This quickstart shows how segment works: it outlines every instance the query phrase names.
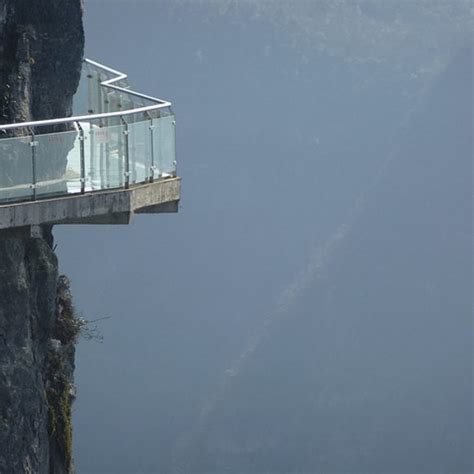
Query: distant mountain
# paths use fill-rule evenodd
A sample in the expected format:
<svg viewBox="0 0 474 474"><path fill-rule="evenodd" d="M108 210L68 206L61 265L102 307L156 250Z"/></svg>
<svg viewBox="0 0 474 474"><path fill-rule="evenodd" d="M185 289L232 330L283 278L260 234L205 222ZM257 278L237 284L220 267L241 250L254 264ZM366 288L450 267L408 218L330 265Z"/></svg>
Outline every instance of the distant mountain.
<svg viewBox="0 0 474 474"><path fill-rule="evenodd" d="M321 54L337 58L351 64L382 65L387 68L400 80L415 80L421 86L426 79L434 77L443 70L453 55L472 34L474 23L474 11L470 0L445 1L427 0L396 2L381 2L377 0L302 0L294 1L228 0L197 0L190 5L199 11L208 10L209 22L224 16L231 17L235 23L248 24L249 20L272 26L278 34L286 35L293 46L306 61L311 61ZM181 0L184 5L190 7L189 2Z"/></svg>
<svg viewBox="0 0 474 474"><path fill-rule="evenodd" d="M234 377L230 378L180 456L181 469L210 473L351 473L358 472L397 473L472 472L472 149L472 48L470 44L461 51L434 84L390 150L380 147L379 154L393 156L367 197L362 210L348 228L322 274L312 280L288 313L280 318ZM369 131L360 140L371 140Z"/></svg>

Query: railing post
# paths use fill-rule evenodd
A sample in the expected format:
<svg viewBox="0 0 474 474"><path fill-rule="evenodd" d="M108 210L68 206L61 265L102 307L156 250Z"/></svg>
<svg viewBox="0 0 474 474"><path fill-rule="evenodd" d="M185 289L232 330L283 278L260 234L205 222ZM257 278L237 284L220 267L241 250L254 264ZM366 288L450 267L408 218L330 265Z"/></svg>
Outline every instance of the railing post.
<svg viewBox="0 0 474 474"><path fill-rule="evenodd" d="M32 190L32 200L35 201L37 196L36 188L37 184L36 171L36 147L38 143L35 138L35 134L32 128L29 128L30 136L31 134L31 139L30 144L32 152L31 156L32 162L32 182L31 186Z"/></svg>
<svg viewBox="0 0 474 474"><path fill-rule="evenodd" d="M174 159L173 162L174 167L173 176L176 177L177 175L177 164L176 145L176 119L175 116L172 122L173 128L173 138L172 136L173 142Z"/></svg>
<svg viewBox="0 0 474 474"><path fill-rule="evenodd" d="M104 159L105 163L101 163L105 166L105 188L109 187L111 182L110 169L110 144L108 139L107 140L104 146L105 150L105 155ZM104 112L109 114L110 108L109 93L105 90L103 91L104 101ZM104 124L107 136L108 137L109 133L109 128L110 121L108 117L106 117L103 123Z"/></svg>
<svg viewBox="0 0 474 474"><path fill-rule="evenodd" d="M120 116L120 118L125 128L124 132L123 132L125 139L125 161L124 184L125 190L129 188L130 172L130 168L129 145L129 129L127 121L122 117L124 116Z"/></svg>
<svg viewBox="0 0 474 474"><path fill-rule="evenodd" d="M93 75L91 74L89 65L86 62L87 76L87 82L88 102L88 111L89 115L94 113L93 94L92 90L93 84Z"/></svg>
<svg viewBox="0 0 474 474"><path fill-rule="evenodd" d="M100 73L99 72L97 79L96 85L97 89L97 99L98 105L97 103L98 109L98 111L101 115L104 111L104 105L102 95L102 87L101 85L102 81ZM101 126L103 125L103 121L101 118L100 122Z"/></svg>
<svg viewBox="0 0 474 474"><path fill-rule="evenodd" d="M154 175L156 167L155 165L155 161L154 152L155 154L154 145L154 129L155 127L153 123L153 119L152 115L148 112L147 112L150 122L149 128L150 130L150 138L151 142L150 144L151 158L151 162L149 171L150 173L149 182L152 183L154 182Z"/></svg>
<svg viewBox="0 0 474 474"><path fill-rule="evenodd" d="M85 194L85 136L84 131L82 127L79 122L75 122L77 127L79 131L80 151L80 176L81 194Z"/></svg>

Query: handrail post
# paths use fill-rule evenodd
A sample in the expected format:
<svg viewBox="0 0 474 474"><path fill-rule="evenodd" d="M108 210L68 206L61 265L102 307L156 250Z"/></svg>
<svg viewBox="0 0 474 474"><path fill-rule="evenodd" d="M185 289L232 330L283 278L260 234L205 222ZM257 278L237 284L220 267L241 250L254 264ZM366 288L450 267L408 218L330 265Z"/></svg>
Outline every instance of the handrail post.
<svg viewBox="0 0 474 474"><path fill-rule="evenodd" d="M173 119L172 123L173 127L173 143L174 159L173 163L174 167L173 176L176 177L177 175L177 164L176 145L176 118L173 113Z"/></svg>
<svg viewBox="0 0 474 474"><path fill-rule="evenodd" d="M85 62L86 66L87 76L86 74L87 80L87 96L88 106L87 110L89 114L93 114L94 112L94 106L92 102L92 96L93 98L92 90L93 76L91 73L89 65L87 62Z"/></svg>
<svg viewBox="0 0 474 474"><path fill-rule="evenodd" d="M152 115L148 112L147 112L150 122L149 128L150 130L150 139L151 163L149 171L150 173L149 182L152 183L154 182L154 175L156 167L155 165L154 148L154 128L155 128Z"/></svg>
<svg viewBox="0 0 474 474"><path fill-rule="evenodd" d="M80 151L80 178L81 194L85 194L85 137L84 130L79 121L75 123L79 131Z"/></svg>
<svg viewBox="0 0 474 474"><path fill-rule="evenodd" d="M29 131L31 136L30 146L32 151L31 155L32 163L32 182L31 186L32 192L32 200L35 201L37 196L36 188L37 184L36 173L36 147L38 143L35 138L35 134L32 128L28 128Z"/></svg>
<svg viewBox="0 0 474 474"><path fill-rule="evenodd" d="M122 117L124 116L120 116L120 118L125 128L123 132L125 139L125 169L124 176L125 178L124 183L124 187L125 189L129 189L130 167L129 144L129 129L128 122Z"/></svg>

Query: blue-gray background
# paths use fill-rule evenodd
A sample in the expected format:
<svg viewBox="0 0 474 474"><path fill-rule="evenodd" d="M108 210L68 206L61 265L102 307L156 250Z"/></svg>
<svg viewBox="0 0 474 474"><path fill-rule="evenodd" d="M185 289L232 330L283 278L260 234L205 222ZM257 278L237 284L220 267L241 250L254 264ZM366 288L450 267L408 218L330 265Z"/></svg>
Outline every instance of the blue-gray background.
<svg viewBox="0 0 474 474"><path fill-rule="evenodd" d="M183 179L182 205L178 215L139 216L131 227L62 227L55 230L62 271L71 276L77 309L88 319L111 317L101 323L104 343L80 342L77 355L75 421L75 455L78 473L396 473L472 473L472 3L468 1L227 1L127 1L85 0L86 56L128 73L134 89L172 100L177 117L178 172Z"/></svg>

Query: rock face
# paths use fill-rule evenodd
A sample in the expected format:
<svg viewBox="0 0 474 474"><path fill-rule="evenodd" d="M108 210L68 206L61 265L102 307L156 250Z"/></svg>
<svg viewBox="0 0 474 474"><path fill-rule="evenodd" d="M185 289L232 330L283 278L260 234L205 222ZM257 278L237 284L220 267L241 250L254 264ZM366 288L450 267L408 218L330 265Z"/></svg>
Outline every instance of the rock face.
<svg viewBox="0 0 474 474"><path fill-rule="evenodd" d="M58 0L51 2L44 0L0 0L0 7L0 89L2 93L0 97L1 120L8 122L27 120L36 120L63 117L71 114L72 106L72 97L77 89L83 57L84 37L82 22L82 9L81 0Z"/></svg>
<svg viewBox="0 0 474 474"><path fill-rule="evenodd" d="M58 0L54 2L39 0L32 2L28 0L0 0L0 123L7 123L65 117L72 114L72 98L78 86L82 64L84 44L84 35L82 21L82 0ZM18 168L18 155L26 152L16 146L8 150L8 156L2 158L2 165L0 171L0 183L9 184L12 180L26 182L31 181L31 172L28 166ZM38 180L55 178L64 175L66 163L65 157L71 146L71 140L64 137L62 150L56 142L55 151L47 162L37 166ZM67 130L67 126L60 125L35 131L38 133ZM29 131L19 128L13 135L25 135Z"/></svg>
<svg viewBox="0 0 474 474"><path fill-rule="evenodd" d="M58 276L57 260L52 249L51 229L43 228L42 237L32 238L28 228L0 235L0 470L1 474L28 473L73 473L72 456L71 406L74 396L73 374L74 366L74 346L79 329L71 301L68 279ZM73 95L79 82L84 43L81 0L57 0L53 2L45 0L0 0L0 122L4 123L67 116L71 114ZM0 183L7 184L21 175L15 151L8 153L1 149ZM67 142L62 151L51 156L40 173L59 176L65 171ZM19 131L13 135L22 135L26 131Z"/></svg>
<svg viewBox="0 0 474 474"><path fill-rule="evenodd" d="M64 319L72 317L71 313L64 315L64 308L70 305L70 294L65 289L64 278L58 280L57 260L53 252L44 239L17 236L0 239L0 256L2 264L0 270L0 469L2 473L53 473L71 472L71 445L70 407L73 400L74 334L70 337L64 336Z"/></svg>

